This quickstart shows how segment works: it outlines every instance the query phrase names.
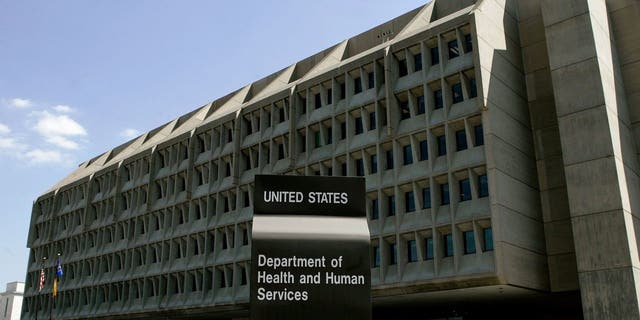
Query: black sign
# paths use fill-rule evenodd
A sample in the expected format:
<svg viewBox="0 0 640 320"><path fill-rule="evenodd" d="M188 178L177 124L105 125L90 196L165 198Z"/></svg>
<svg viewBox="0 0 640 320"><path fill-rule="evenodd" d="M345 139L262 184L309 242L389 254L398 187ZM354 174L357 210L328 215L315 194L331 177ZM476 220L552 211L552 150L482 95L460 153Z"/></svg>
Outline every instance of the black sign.
<svg viewBox="0 0 640 320"><path fill-rule="evenodd" d="M364 179L359 178L304 177L294 176L255 176L254 216L252 236L251 295L251 320L272 319L371 319L370 277L370 237L364 207L365 192Z"/></svg>

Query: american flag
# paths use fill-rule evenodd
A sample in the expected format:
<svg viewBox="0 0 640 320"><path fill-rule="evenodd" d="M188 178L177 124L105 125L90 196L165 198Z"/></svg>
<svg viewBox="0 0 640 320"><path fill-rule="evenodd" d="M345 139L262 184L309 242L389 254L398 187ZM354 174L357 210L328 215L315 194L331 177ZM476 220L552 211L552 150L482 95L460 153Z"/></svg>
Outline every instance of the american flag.
<svg viewBox="0 0 640 320"><path fill-rule="evenodd" d="M45 280L45 274L44 269L41 269L39 285L39 293L44 288Z"/></svg>

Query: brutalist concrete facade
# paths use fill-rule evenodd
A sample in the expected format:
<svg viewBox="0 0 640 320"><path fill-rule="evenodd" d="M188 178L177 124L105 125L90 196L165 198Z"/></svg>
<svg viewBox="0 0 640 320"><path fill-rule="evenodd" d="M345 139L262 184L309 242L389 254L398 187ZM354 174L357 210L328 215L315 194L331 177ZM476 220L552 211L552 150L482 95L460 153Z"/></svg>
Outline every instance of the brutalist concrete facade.
<svg viewBox="0 0 640 320"><path fill-rule="evenodd" d="M372 245L372 291L375 318L498 317L633 319L640 318L638 234L640 207L639 151L640 143L640 2L632 0L436 0L249 85L86 162L34 202L28 245L30 252L22 317L28 320L51 311L56 319L103 318L242 318L248 315L253 176L259 174L365 176ZM51 286L37 294L41 257L54 257L60 251L66 272L55 301L50 298ZM54 259L47 259L48 279L52 279Z"/></svg>

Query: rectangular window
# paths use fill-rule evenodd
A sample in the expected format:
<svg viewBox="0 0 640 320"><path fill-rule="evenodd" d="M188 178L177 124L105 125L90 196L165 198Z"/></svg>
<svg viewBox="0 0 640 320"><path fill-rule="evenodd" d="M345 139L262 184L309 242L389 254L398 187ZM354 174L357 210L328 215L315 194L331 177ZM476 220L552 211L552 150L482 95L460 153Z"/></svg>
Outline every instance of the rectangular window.
<svg viewBox="0 0 640 320"><path fill-rule="evenodd" d="M400 119L403 120L407 119L411 117L411 114L409 109L409 105L408 101L401 101L399 102L400 114Z"/></svg>
<svg viewBox="0 0 640 320"><path fill-rule="evenodd" d="M447 151L446 146L446 135L436 136L438 147L438 156L442 156L446 155Z"/></svg>
<svg viewBox="0 0 640 320"><path fill-rule="evenodd" d="M464 233L463 231L464 247L464 254L472 254L476 252L476 249L474 235L473 231L465 231Z"/></svg>
<svg viewBox="0 0 640 320"><path fill-rule="evenodd" d="M283 108L279 108L278 110L279 114L279 121L280 123L285 121L286 120L285 115L285 111L284 106Z"/></svg>
<svg viewBox="0 0 640 320"><path fill-rule="evenodd" d="M271 112L270 111L266 111L265 113L266 121L266 126L267 128L271 126L272 124Z"/></svg>
<svg viewBox="0 0 640 320"><path fill-rule="evenodd" d="M435 65L439 64L439 49L437 46L435 47L430 48L431 61L431 65Z"/></svg>
<svg viewBox="0 0 640 320"><path fill-rule="evenodd" d="M373 246L373 267L375 268L380 266L380 247L378 246Z"/></svg>
<svg viewBox="0 0 640 320"><path fill-rule="evenodd" d="M487 175L486 174L478 176L478 196L481 198L486 197L489 195L488 182Z"/></svg>
<svg viewBox="0 0 640 320"><path fill-rule="evenodd" d="M445 234L443 237L443 241L444 247L443 245L444 253L444 257L451 257L454 255L453 240L452 234Z"/></svg>
<svg viewBox="0 0 640 320"><path fill-rule="evenodd" d="M342 100L346 98L346 88L345 83L341 83L339 84L340 88L340 100Z"/></svg>
<svg viewBox="0 0 640 320"><path fill-rule="evenodd" d="M464 129L455 132L456 140L456 150L459 151L465 150L468 148L466 136L466 133Z"/></svg>
<svg viewBox="0 0 640 320"><path fill-rule="evenodd" d="M372 130L376 129L376 124L377 126L376 119L376 113L373 111L369 113L369 130Z"/></svg>
<svg viewBox="0 0 640 320"><path fill-rule="evenodd" d="M431 208L431 199L430 188L428 187L422 189L422 195L423 205L423 209L427 209Z"/></svg>
<svg viewBox="0 0 640 320"><path fill-rule="evenodd" d="M408 191L410 192L405 192L405 212L414 212L415 210L415 201L413 191Z"/></svg>
<svg viewBox="0 0 640 320"><path fill-rule="evenodd" d="M359 77L355 78L354 79L354 94L357 94L362 92L362 85L361 78Z"/></svg>
<svg viewBox="0 0 640 320"><path fill-rule="evenodd" d="M347 139L346 138L347 133L346 130L346 122L341 122L340 125L340 136L341 140Z"/></svg>
<svg viewBox="0 0 640 320"><path fill-rule="evenodd" d="M342 176L346 176L348 175L347 168L348 170L347 165L346 163L342 163L341 166L341 174Z"/></svg>
<svg viewBox="0 0 640 320"><path fill-rule="evenodd" d="M470 180L467 178L468 179L463 179L459 181L460 195L460 202L466 201L472 199L471 192L470 184Z"/></svg>
<svg viewBox="0 0 640 320"><path fill-rule="evenodd" d="M471 78L469 81L470 88L470 98L474 98L477 97L477 87L476 80L475 78Z"/></svg>
<svg viewBox="0 0 640 320"><path fill-rule="evenodd" d="M414 70L415 72L420 71L423 69L422 64L422 54L420 53L418 53L413 56L414 60Z"/></svg>
<svg viewBox="0 0 640 320"><path fill-rule="evenodd" d="M285 158L284 144L278 144L278 159L280 160Z"/></svg>
<svg viewBox="0 0 640 320"><path fill-rule="evenodd" d="M360 159L356 159L356 175L359 176L364 176L365 174L364 166L364 162L362 158Z"/></svg>
<svg viewBox="0 0 640 320"><path fill-rule="evenodd" d="M418 109L417 114L424 114L426 111L425 104L425 100L423 95L421 95L417 97L417 101Z"/></svg>
<svg viewBox="0 0 640 320"><path fill-rule="evenodd" d="M394 163L393 159L394 155L393 154L393 150L387 150L385 154L386 156L386 168L387 170L395 168L394 167Z"/></svg>
<svg viewBox="0 0 640 320"><path fill-rule="evenodd" d="M409 145L402 146L403 152L403 165L408 165L413 163L412 150L410 143Z"/></svg>
<svg viewBox="0 0 640 320"><path fill-rule="evenodd" d="M327 104L332 104L332 89L330 88L328 89L327 90Z"/></svg>
<svg viewBox="0 0 640 320"><path fill-rule="evenodd" d="M440 184L440 204L443 205L448 205L450 202L449 188L449 184L447 183L443 183L445 184Z"/></svg>
<svg viewBox="0 0 640 320"><path fill-rule="evenodd" d="M322 146L321 136L321 132L319 131L315 131L314 134L314 142L315 148L318 148Z"/></svg>
<svg viewBox="0 0 640 320"><path fill-rule="evenodd" d="M389 245L389 265L393 265L397 264L397 245L396 243L392 243L390 244Z"/></svg>
<svg viewBox="0 0 640 320"><path fill-rule="evenodd" d="M454 104L457 103L464 101L463 100L462 88L461 83L456 83L451 86L452 95L452 99Z"/></svg>
<svg viewBox="0 0 640 320"><path fill-rule="evenodd" d="M321 95L320 93L316 93L314 96L314 103L315 109L318 109L322 107L321 99Z"/></svg>
<svg viewBox="0 0 640 320"><path fill-rule="evenodd" d="M398 73L399 77L403 77L407 75L408 73L406 60L404 59L402 60L398 60Z"/></svg>
<svg viewBox="0 0 640 320"><path fill-rule="evenodd" d="M370 155L370 167L371 174L373 174L377 173L378 169L377 153L372 155Z"/></svg>
<svg viewBox="0 0 640 320"><path fill-rule="evenodd" d="M434 258L434 253L433 238L430 237L425 239L425 259L428 260L433 260Z"/></svg>
<svg viewBox="0 0 640 320"><path fill-rule="evenodd" d="M474 132L475 146L479 146L484 145L483 127L480 123L479 125L474 126Z"/></svg>
<svg viewBox="0 0 640 320"><path fill-rule="evenodd" d="M377 198L371 201L371 219L374 220L378 219L379 217L379 202Z"/></svg>
<svg viewBox="0 0 640 320"><path fill-rule="evenodd" d="M416 241L414 240L408 240L407 243L407 254L408 262L416 262L418 261L417 248Z"/></svg>
<svg viewBox="0 0 640 320"><path fill-rule="evenodd" d="M361 134L364 132L363 121L362 122L362 117L356 117L355 120L355 135Z"/></svg>
<svg viewBox="0 0 640 320"><path fill-rule="evenodd" d="M459 52L457 39L456 39L448 42L448 51L449 59L451 59L455 58L459 56Z"/></svg>
<svg viewBox="0 0 640 320"><path fill-rule="evenodd" d="M425 140L421 140L419 143L420 151L420 161L423 161L428 160L428 144L426 138Z"/></svg>
<svg viewBox="0 0 640 320"><path fill-rule="evenodd" d="M332 143L332 129L333 128L330 127L326 128L326 130L327 135L326 138L327 138L327 142L325 143L330 144Z"/></svg>
<svg viewBox="0 0 640 320"><path fill-rule="evenodd" d="M387 216L393 216L396 214L395 205L395 196L393 195L389 195L391 196L387 196Z"/></svg>
<svg viewBox="0 0 640 320"><path fill-rule="evenodd" d="M440 109L442 109L444 105L443 102L442 90L440 89L433 91L434 95L434 108L435 110Z"/></svg>
<svg viewBox="0 0 640 320"><path fill-rule="evenodd" d="M465 36L464 34L465 52L468 53L473 51L473 45L472 38L471 34L466 34Z"/></svg>
<svg viewBox="0 0 640 320"><path fill-rule="evenodd" d="M367 74L368 82L368 87L369 89L374 88L375 84L374 72L370 72Z"/></svg>
<svg viewBox="0 0 640 320"><path fill-rule="evenodd" d="M493 239L492 229L493 228L489 227L483 229L483 242L484 246L483 251L492 251L494 250Z"/></svg>
<svg viewBox="0 0 640 320"><path fill-rule="evenodd" d="M307 102L306 98L301 98L300 113L301 114L305 114L307 109Z"/></svg>

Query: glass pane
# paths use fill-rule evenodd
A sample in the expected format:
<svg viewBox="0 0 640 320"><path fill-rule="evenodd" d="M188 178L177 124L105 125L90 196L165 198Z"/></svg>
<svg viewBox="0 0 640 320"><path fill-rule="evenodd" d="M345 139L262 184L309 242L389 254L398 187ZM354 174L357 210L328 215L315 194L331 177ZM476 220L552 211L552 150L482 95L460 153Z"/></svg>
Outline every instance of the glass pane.
<svg viewBox="0 0 640 320"><path fill-rule="evenodd" d="M403 147L403 163L404 165L408 165L413 163L412 152L412 150L411 145L406 145L404 146Z"/></svg>
<svg viewBox="0 0 640 320"><path fill-rule="evenodd" d="M471 254L476 252L474 236L473 231L465 231L464 233L463 231L464 244L464 248L465 254Z"/></svg>
<svg viewBox="0 0 640 320"><path fill-rule="evenodd" d="M424 114L425 112L425 103L424 96L422 95L417 97L418 112L416 113L420 114Z"/></svg>
<svg viewBox="0 0 640 320"><path fill-rule="evenodd" d="M430 188L424 188L422 189L423 203L423 209L426 209L431 208L431 201Z"/></svg>
<svg viewBox="0 0 640 320"><path fill-rule="evenodd" d="M425 256L427 260L430 260L434 258L433 239L434 238L427 238L425 242L426 248L426 252Z"/></svg>
<svg viewBox="0 0 640 320"><path fill-rule="evenodd" d="M374 220L379 218L379 212L378 199L373 199L371 202L371 219Z"/></svg>
<svg viewBox="0 0 640 320"><path fill-rule="evenodd" d="M478 191L479 195L480 198L489 196L488 183L487 175L486 174L478 176L479 189L478 187L479 193Z"/></svg>
<svg viewBox="0 0 640 320"><path fill-rule="evenodd" d="M373 130L376 129L376 116L375 112L370 112L369 115L369 130Z"/></svg>
<svg viewBox="0 0 640 320"><path fill-rule="evenodd" d="M437 137L438 147L438 156L442 156L446 155L447 152L446 147L446 137L443 135Z"/></svg>
<svg viewBox="0 0 640 320"><path fill-rule="evenodd" d="M458 103L463 101L463 96L461 83L456 83L451 86L452 93L452 99L453 103Z"/></svg>
<svg viewBox="0 0 640 320"><path fill-rule="evenodd" d="M419 142L420 146L420 161L423 161L428 159L428 147L427 140L423 140Z"/></svg>
<svg viewBox="0 0 640 320"><path fill-rule="evenodd" d="M459 56L460 52L459 54L458 44L457 40L453 40L448 42L449 59L452 59Z"/></svg>
<svg viewBox="0 0 640 320"><path fill-rule="evenodd" d="M387 207L388 216L394 216L396 212L395 205L395 196L388 196L387 201L388 209Z"/></svg>
<svg viewBox="0 0 640 320"><path fill-rule="evenodd" d="M378 246L374 246L373 249L373 266L375 267L379 267L380 265L380 247Z"/></svg>
<svg viewBox="0 0 640 320"><path fill-rule="evenodd" d="M440 185L441 205L446 205L450 203L449 188L448 182Z"/></svg>
<svg viewBox="0 0 640 320"><path fill-rule="evenodd" d="M443 102L442 91L439 89L434 91L434 109L439 109L443 108Z"/></svg>
<svg viewBox="0 0 640 320"><path fill-rule="evenodd" d="M483 229L483 237L484 247L484 251L490 251L494 250L493 241L492 228L490 227L488 228Z"/></svg>
<svg viewBox="0 0 640 320"><path fill-rule="evenodd" d="M370 156L371 168L371 174L377 173L378 168L377 159L377 154L376 156L375 154Z"/></svg>
<svg viewBox="0 0 640 320"><path fill-rule="evenodd" d="M386 169L392 169L394 168L393 155L393 150L387 150L386 153Z"/></svg>
<svg viewBox="0 0 640 320"><path fill-rule="evenodd" d="M401 101L399 102L400 114L401 112L400 117L402 121L411 117L408 101Z"/></svg>
<svg viewBox="0 0 640 320"><path fill-rule="evenodd" d="M448 234L444 235L444 255L445 257L449 257L453 256L454 252L453 247L453 241L452 234Z"/></svg>
<svg viewBox="0 0 640 320"><path fill-rule="evenodd" d="M415 210L415 202L414 195L412 191L410 191L405 193L405 206L406 212L414 212Z"/></svg>
<svg viewBox="0 0 640 320"><path fill-rule="evenodd" d="M394 265L397 264L397 245L394 243L390 244L389 245L389 263L390 265Z"/></svg>
<svg viewBox="0 0 640 320"><path fill-rule="evenodd" d="M408 252L407 253L408 261L411 262L416 262L418 259L417 254L417 250L416 241L414 240L410 240L408 241L407 242L407 248Z"/></svg>
<svg viewBox="0 0 640 320"><path fill-rule="evenodd" d="M439 64L439 52L438 47L432 47L434 48L430 48L431 60L431 65L435 65Z"/></svg>
<svg viewBox="0 0 640 320"><path fill-rule="evenodd" d="M460 181L459 180L460 194L460 202L464 201L471 200L471 194L470 183L469 179L464 179Z"/></svg>
<svg viewBox="0 0 640 320"><path fill-rule="evenodd" d="M422 69L422 54L420 53L413 55L414 61L414 71L421 71Z"/></svg>
<svg viewBox="0 0 640 320"><path fill-rule="evenodd" d="M399 77L402 77L407 75L408 73L406 60L399 60L398 63L398 69Z"/></svg>
<svg viewBox="0 0 640 320"><path fill-rule="evenodd" d="M457 131L456 132L456 143L457 151L459 151L467 149L467 143L466 134L465 130L459 130Z"/></svg>
<svg viewBox="0 0 640 320"><path fill-rule="evenodd" d="M482 125L476 125L475 127L474 125L475 146L479 146L484 145L484 142L483 129Z"/></svg>

